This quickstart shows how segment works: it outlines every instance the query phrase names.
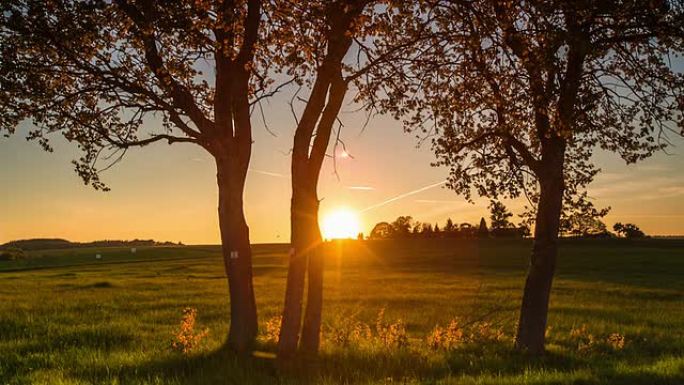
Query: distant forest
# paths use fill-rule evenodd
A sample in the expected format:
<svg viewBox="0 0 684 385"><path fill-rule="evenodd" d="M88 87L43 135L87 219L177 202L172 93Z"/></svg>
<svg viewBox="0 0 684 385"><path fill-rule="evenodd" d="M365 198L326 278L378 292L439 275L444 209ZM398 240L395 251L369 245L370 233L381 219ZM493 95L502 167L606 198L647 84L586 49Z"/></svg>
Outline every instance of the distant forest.
<svg viewBox="0 0 684 385"><path fill-rule="evenodd" d="M42 239L36 239L16 240L0 245L0 249L10 248L14 248L28 251L33 250L60 249L73 248L104 247L129 247L158 246L183 245L182 243L164 242L159 242L151 239L147 240L136 239L132 240L102 240L90 242L72 242L68 240L56 238L44 238Z"/></svg>
<svg viewBox="0 0 684 385"><path fill-rule="evenodd" d="M433 224L416 221L410 216L400 216L391 222L380 222L376 224L367 239L439 238L522 238L531 236L531 222L528 215L520 215L524 219L518 224L514 224L509 219L514 216L501 202L491 201L488 207L490 211L489 226L484 217L480 219L479 224L461 223L456 225L450 217L442 227L437 223ZM609 209L597 210L590 206L583 210L578 210L569 214L562 213L559 230L559 236L577 238L612 238L616 237L633 238L642 238L647 236L637 225L630 223L615 223L613 227L614 232L610 232L601 218L607 214ZM359 234L359 239L363 238L363 234Z"/></svg>
<svg viewBox="0 0 684 385"><path fill-rule="evenodd" d="M530 235L530 229L523 225L517 226L511 225L504 227L495 227L489 228L484 218L481 219L479 225L467 223L456 224L449 218L442 227L437 223L433 224L416 221L410 216L401 216L392 222L380 222L375 225L368 238L373 239L435 238L484 238L491 237L514 238L522 238Z"/></svg>
<svg viewBox="0 0 684 385"><path fill-rule="evenodd" d="M413 220L412 216L401 216L392 222L381 222L375 225L370 234L369 239L425 238L480 238L493 237L522 238L530 235L530 227L523 223L515 225L508 219L513 216L502 203L492 201L489 207L490 211L490 226L482 217L478 225L467 223L455 224L450 217L440 229L438 222L434 225Z"/></svg>

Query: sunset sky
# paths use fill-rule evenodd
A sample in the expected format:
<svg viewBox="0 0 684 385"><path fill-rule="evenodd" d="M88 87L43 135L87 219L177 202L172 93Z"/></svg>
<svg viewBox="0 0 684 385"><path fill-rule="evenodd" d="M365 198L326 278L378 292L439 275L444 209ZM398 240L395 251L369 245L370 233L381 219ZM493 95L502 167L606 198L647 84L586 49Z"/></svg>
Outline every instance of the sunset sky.
<svg viewBox="0 0 684 385"><path fill-rule="evenodd" d="M76 148L58 136L53 137L54 153L44 153L37 144L24 139L29 126L25 124L12 138L0 138L0 242L33 237L60 237L75 241L145 238L194 244L219 243L216 209L217 195L214 164L211 157L199 147L188 144L158 144L130 151L124 160L103 174L102 178L113 190L104 194L84 185L74 172L70 160L79 157ZM476 222L487 213L484 199L472 204L438 184L446 178L448 169L430 167L433 156L428 142L417 148L418 141L413 134L404 134L399 123L388 117L375 117L362 133L364 115L349 105L341 117L344 122L343 137L353 158L338 158L339 181L333 173L332 161L327 160L322 172L319 190L322 216L341 207L359 212L362 230L367 234L376 222L410 214L416 220L443 224L448 216L457 223ZM589 193L598 207L611 206L612 210L605 222L611 227L617 221L636 223L650 235L684 234L684 141L673 138L677 146L640 164L627 166L615 154L597 153L595 159L603 171L589 188ZM289 151L295 124L286 102L290 96L282 95L264 106L269 127L278 137L273 137L264 129L260 115L253 116L255 141L245 197L246 211L253 243L287 242L289 238ZM507 202L517 219L524 201Z"/></svg>

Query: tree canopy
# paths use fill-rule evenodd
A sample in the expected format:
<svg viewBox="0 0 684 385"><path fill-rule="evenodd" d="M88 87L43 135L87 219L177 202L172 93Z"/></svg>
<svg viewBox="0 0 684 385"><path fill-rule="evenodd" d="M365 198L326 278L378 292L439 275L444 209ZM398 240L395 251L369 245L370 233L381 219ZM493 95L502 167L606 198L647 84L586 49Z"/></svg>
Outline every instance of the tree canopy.
<svg viewBox="0 0 684 385"><path fill-rule="evenodd" d="M78 145L83 154L75 163L76 170L85 182L99 189L106 188L97 174L120 158L128 148L163 141L169 143L183 142L199 144L213 154L236 150L237 142L251 142L250 124L242 124L259 98L266 96L273 81L268 75L274 59L267 40L271 37L269 28L260 28L263 10L261 1L251 0L217 6L208 1L159 3L152 1L23 1L4 2L0 8L0 53L0 84L2 88L0 108L0 129L11 134L20 121L29 120L35 125L28 138L37 139L46 150L50 150L49 134L58 133Z"/></svg>
<svg viewBox="0 0 684 385"><path fill-rule="evenodd" d="M435 1L426 7L415 6L414 16L397 21L397 29L405 33L388 36L390 43L380 42L378 51L386 44L398 44L392 40L416 41L400 59L376 69L366 88L367 107L393 113L408 130L432 139L439 165L450 168L449 187L469 198L473 192L493 198L536 194L538 177L551 159L551 147L563 147L563 168L566 202L588 184L598 172L590 157L597 148L617 152L628 164L640 160L667 146L669 135L682 135L684 100L684 76L675 66L684 48L681 32L684 28L682 3L665 1L581 2L546 1L470 2ZM429 19L434 28L427 32L420 27ZM429 35L418 40L417 34Z"/></svg>

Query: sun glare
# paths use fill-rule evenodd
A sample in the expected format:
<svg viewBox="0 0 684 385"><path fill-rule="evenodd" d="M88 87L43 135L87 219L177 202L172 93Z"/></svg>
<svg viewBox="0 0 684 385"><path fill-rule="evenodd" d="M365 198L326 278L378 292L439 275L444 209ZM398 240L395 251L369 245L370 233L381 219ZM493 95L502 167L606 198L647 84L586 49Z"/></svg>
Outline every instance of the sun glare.
<svg viewBox="0 0 684 385"><path fill-rule="evenodd" d="M360 230L360 225L357 213L352 210L345 208L338 208L324 216L321 227L323 238L328 240L335 239L356 238Z"/></svg>

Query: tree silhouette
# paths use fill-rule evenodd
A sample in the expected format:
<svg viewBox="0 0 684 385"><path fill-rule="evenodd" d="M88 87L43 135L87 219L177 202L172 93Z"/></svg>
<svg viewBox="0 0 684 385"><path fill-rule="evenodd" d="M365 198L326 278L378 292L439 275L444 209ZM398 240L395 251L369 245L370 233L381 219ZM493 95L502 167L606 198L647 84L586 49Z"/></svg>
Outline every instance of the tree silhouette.
<svg viewBox="0 0 684 385"><path fill-rule="evenodd" d="M513 214L507 210L506 206L502 202L492 200L488 207L490 210L490 221L492 230L499 229L503 229L511 227L512 223L507 219L513 216Z"/></svg>
<svg viewBox="0 0 684 385"><path fill-rule="evenodd" d="M606 226L601 220L610 211L610 207L599 210L595 208L591 202L586 199L578 199L569 215L565 209L561 212L560 229L560 233L566 235L589 237L594 236L609 236Z"/></svg>
<svg viewBox="0 0 684 385"><path fill-rule="evenodd" d="M410 216L400 216L391 223L392 229L392 236L400 238L406 238L410 233L413 227L413 218Z"/></svg>
<svg viewBox="0 0 684 385"><path fill-rule="evenodd" d="M412 236L416 238L417 238L421 237L422 233L423 225L421 222L415 221L413 227L412 232Z"/></svg>
<svg viewBox="0 0 684 385"><path fill-rule="evenodd" d="M369 239L375 240L382 239L387 239L391 237L393 233L392 226L387 222L378 222L374 227L369 235Z"/></svg>
<svg viewBox="0 0 684 385"><path fill-rule="evenodd" d="M423 238L429 238L433 236L434 232L431 224L429 223L423 223L421 234Z"/></svg>
<svg viewBox="0 0 684 385"><path fill-rule="evenodd" d="M484 218L481 218L478 228L478 237L483 238L485 238L489 236L489 231L486 222Z"/></svg>
<svg viewBox="0 0 684 385"><path fill-rule="evenodd" d="M318 246L322 240L318 222L319 201L317 191L319 175L339 112L348 88L349 79L345 78L343 60L353 42L364 30L363 12L372 1L360 0L351 2L339 1L312 1L305 3L283 1L279 14L288 13L282 20L279 32L292 37L283 41L282 49L287 60L285 64L298 78L300 83L309 86L310 93L303 111L297 120L292 151L291 245L294 251L290 258L278 352L280 358L287 358L295 353L299 339L305 278L308 271L308 291L301 340L301 349L315 353L319 347L322 304L323 276L323 255Z"/></svg>
<svg viewBox="0 0 684 385"><path fill-rule="evenodd" d="M444 228L444 232L448 234L453 233L456 229L454 224L450 217L448 218L445 224Z"/></svg>
<svg viewBox="0 0 684 385"><path fill-rule="evenodd" d="M297 125L295 132L292 151L291 243L294 250L290 257L278 355L285 358L293 355L297 346L305 279L308 276L307 298L300 347L307 352L316 352L319 348L322 307L324 258L319 246L322 239L318 223L319 200L317 190L319 176L324 159L329 155L335 163L337 146L345 146L340 136L343 125L338 116L350 85L376 65L392 59L395 48L389 49L380 56L370 56L364 45L378 35L388 33L388 10L379 15L377 7L379 0L347 0L295 2L288 0L276 0L278 33L286 37L279 40L285 67L288 73L294 74L299 84L309 89L308 99L299 98L300 88L294 96L291 106ZM293 104L296 99L306 104L298 118ZM333 144L332 155L326 154L332 138ZM352 49L355 53L353 60L345 60ZM400 229L402 237L406 229Z"/></svg>
<svg viewBox="0 0 684 385"><path fill-rule="evenodd" d="M249 349L257 332L257 316L252 283L252 262L248 229L243 210L243 193L252 147L250 110L275 91L268 69L273 60L270 39L280 36L269 34L267 11L261 0L201 2L109 1L23 1L2 2L0 6L0 129L11 134L20 122L28 120L36 127L27 135L51 152L49 134L56 133L77 144L83 155L73 165L83 181L97 189L107 189L98 174L122 158L128 149L158 143L190 143L201 146L216 160L218 191L218 212L224 263L229 282L231 315L228 343L234 350L243 352Z"/></svg>
<svg viewBox="0 0 684 385"><path fill-rule="evenodd" d="M627 238L641 238L645 237L644 232L639 229L639 227L634 224L629 223L623 224L619 222L614 224L613 229L619 234Z"/></svg>
<svg viewBox="0 0 684 385"><path fill-rule="evenodd" d="M543 353L549 299L556 261L560 217L565 202L577 197L598 171L592 161L593 151L598 148L618 153L628 163L639 161L668 145L667 135L682 135L684 100L684 77L672 67L671 56L683 54L684 19L681 4L662 1L593 2L537 1L494 1L458 2L437 0L414 10L418 16L395 21L395 29L403 32L388 37L389 42L377 42L377 51L401 41L415 40L417 34L429 33L431 37L415 44L400 58L374 71L363 94L368 108L391 112L403 121L407 130L423 132L425 138L432 136L438 165L450 167L448 186L469 199L473 191L488 198L527 196L536 207L534 245L522 302L515 346L534 354ZM426 19L432 20L433 29L426 31L419 26Z"/></svg>

